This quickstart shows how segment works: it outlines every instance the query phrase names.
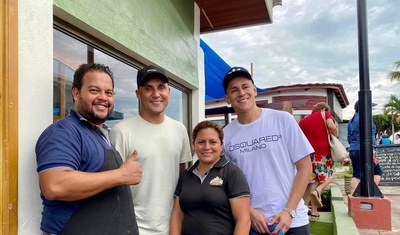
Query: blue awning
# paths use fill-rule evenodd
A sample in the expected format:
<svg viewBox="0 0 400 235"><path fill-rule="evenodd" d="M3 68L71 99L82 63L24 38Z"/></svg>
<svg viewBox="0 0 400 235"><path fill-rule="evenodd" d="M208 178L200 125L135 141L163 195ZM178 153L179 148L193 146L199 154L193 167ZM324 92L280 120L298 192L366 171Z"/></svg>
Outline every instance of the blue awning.
<svg viewBox="0 0 400 235"><path fill-rule="evenodd" d="M228 71L231 67L212 49L200 38L200 46L203 50L204 54L205 80L205 101L221 99L225 96L224 90L222 86L222 82L223 78ZM266 89L257 88L257 92L265 91Z"/></svg>

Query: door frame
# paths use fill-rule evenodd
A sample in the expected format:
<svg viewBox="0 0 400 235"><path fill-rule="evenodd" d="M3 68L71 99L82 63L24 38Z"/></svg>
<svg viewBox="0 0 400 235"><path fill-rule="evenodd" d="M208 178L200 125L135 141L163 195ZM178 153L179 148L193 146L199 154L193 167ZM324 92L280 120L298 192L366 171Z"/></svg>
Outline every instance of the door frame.
<svg viewBox="0 0 400 235"><path fill-rule="evenodd" d="M18 228L18 0L0 0L0 33L0 56L0 78L0 137L1 141L0 148L0 217L1 219L0 234L17 234Z"/></svg>

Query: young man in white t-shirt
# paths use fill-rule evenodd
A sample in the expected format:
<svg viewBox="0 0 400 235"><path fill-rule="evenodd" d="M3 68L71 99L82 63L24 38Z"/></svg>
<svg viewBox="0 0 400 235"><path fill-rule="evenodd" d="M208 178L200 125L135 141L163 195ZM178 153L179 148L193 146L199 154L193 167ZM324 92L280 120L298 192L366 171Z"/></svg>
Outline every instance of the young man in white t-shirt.
<svg viewBox="0 0 400 235"><path fill-rule="evenodd" d="M260 108L256 106L255 98L257 94L253 79L247 70L241 67L232 67L225 76L222 84L226 93L225 101L232 106L238 117L224 128L224 151L226 158L238 166L244 173L250 186L252 234L260 234L282 230L287 235L299 234L303 235L310 233L307 209L302 198L308 183L311 172L311 163L309 155L314 150L291 114L287 112L269 109ZM275 231L269 231L268 226L276 225Z"/></svg>
<svg viewBox="0 0 400 235"><path fill-rule="evenodd" d="M134 206L140 235L168 235L169 231L169 224L173 203L173 197L181 169L182 171L185 167L185 163L192 161L190 145L187 130L183 124L165 115L164 112L168 104L170 96L170 88L168 84L169 80L164 71L160 68L150 65L138 71L137 78L137 86L136 95L140 102L140 110L139 115L119 123L113 127L110 133L110 139L123 158L128 157L136 150L138 154L137 161L141 163L143 174L142 180L140 184L131 187Z"/></svg>

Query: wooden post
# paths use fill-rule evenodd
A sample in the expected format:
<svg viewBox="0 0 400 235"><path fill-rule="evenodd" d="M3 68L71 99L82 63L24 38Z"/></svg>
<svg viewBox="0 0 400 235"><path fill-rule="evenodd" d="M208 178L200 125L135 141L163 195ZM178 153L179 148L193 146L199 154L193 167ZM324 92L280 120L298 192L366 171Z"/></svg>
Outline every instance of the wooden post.
<svg viewBox="0 0 400 235"><path fill-rule="evenodd" d="M283 101L282 106L282 110L285 111L286 111L292 114L293 112L292 101Z"/></svg>
<svg viewBox="0 0 400 235"><path fill-rule="evenodd" d="M0 149L0 234L17 234L18 226L18 140L18 0L0 0L0 64L0 100L0 138L1 140Z"/></svg>

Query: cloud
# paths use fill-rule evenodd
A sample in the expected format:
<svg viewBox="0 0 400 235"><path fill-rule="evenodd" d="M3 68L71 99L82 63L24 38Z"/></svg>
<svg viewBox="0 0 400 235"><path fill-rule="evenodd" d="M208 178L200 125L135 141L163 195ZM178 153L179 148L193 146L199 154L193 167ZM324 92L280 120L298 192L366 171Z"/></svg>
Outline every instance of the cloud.
<svg viewBox="0 0 400 235"><path fill-rule="evenodd" d="M343 112L343 119L349 119L353 115L353 103L358 99L359 83L357 11L356 1L338 0L323 1L313 0L294 1L284 0L282 6L273 7L273 24L257 26L201 35L202 39L231 66L239 65L249 68L252 62L254 66L254 79L257 86L263 88L301 83L341 83L351 104ZM369 72L370 86L373 102L378 104L373 110L373 114L382 113L383 105L389 98L391 93L400 96L400 84L390 82L386 77L389 71L394 69L393 63L400 59L400 29L398 9L400 9L400 1L386 0L368 1L367 10L368 26Z"/></svg>

